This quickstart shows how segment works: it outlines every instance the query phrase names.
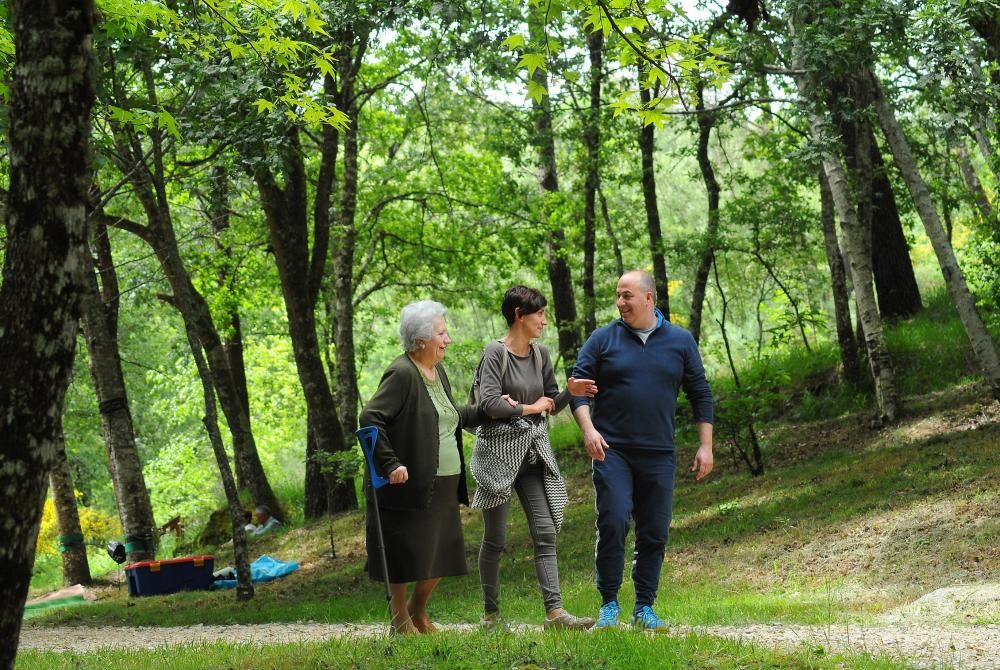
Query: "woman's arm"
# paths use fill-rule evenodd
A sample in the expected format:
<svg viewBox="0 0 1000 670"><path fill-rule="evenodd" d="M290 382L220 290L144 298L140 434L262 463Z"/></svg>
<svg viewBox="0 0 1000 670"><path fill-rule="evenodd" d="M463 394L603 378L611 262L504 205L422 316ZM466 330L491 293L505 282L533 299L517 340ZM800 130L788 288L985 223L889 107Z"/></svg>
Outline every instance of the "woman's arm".
<svg viewBox="0 0 1000 670"><path fill-rule="evenodd" d="M409 394L410 379L397 368L390 366L383 375L376 392L365 405L359 418L359 425L364 426L374 426L379 430L373 455L375 469L384 476L391 479L392 473L403 465L399 460L392 445L387 428L402 409Z"/></svg>
<svg viewBox="0 0 1000 670"><path fill-rule="evenodd" d="M502 342L492 341L484 350L482 366L480 373L479 400L479 407L489 419L503 419L523 414L523 405L518 403L513 406L501 396L508 391L503 388L503 381L501 374L503 357L509 355Z"/></svg>

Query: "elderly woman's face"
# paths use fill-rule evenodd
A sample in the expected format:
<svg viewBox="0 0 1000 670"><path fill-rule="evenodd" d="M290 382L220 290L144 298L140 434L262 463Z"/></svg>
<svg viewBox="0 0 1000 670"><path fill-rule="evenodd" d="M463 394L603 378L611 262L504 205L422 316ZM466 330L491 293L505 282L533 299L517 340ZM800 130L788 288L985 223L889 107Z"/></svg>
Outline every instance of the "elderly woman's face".
<svg viewBox="0 0 1000 670"><path fill-rule="evenodd" d="M424 351L432 358L435 364L443 360L447 346L452 342L448 334L446 322L442 317L435 317L433 321L432 334L429 339L421 343Z"/></svg>

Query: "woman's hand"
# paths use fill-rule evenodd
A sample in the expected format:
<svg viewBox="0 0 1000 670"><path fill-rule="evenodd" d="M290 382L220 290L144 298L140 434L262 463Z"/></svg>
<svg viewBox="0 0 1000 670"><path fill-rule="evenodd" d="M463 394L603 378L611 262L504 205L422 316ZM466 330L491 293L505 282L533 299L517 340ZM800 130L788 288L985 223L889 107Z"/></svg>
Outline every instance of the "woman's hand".
<svg viewBox="0 0 1000 670"><path fill-rule="evenodd" d="M542 396L532 404L522 404L522 416L525 416L537 414L550 413L554 411L555 407L553 399L546 396Z"/></svg>
<svg viewBox="0 0 1000 670"><path fill-rule="evenodd" d="M516 408L518 404L518 401L514 399L508 394L501 395L501 399L505 400L512 408Z"/></svg>
<svg viewBox="0 0 1000 670"><path fill-rule="evenodd" d="M400 484L405 483L408 479L408 472L406 467L401 465L394 469L389 475L389 484Z"/></svg>
<svg viewBox="0 0 1000 670"><path fill-rule="evenodd" d="M586 379L577 379L574 377L570 377L567 383L567 387L570 394L574 396L580 396L593 397L598 391L597 387L594 380Z"/></svg>

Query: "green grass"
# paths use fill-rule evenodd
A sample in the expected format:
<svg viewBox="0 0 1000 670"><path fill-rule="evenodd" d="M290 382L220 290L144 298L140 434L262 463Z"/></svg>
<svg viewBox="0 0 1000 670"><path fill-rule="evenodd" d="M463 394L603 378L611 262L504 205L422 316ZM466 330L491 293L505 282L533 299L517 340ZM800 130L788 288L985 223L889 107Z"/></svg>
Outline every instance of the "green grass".
<svg viewBox="0 0 1000 670"><path fill-rule="evenodd" d="M785 421L759 425L767 469L763 477L750 477L720 440L716 449L716 473L696 485L686 473L696 440L690 431L680 432L675 516L656 609L679 624L744 624L778 622L833 625L861 622L941 586L990 580L999 572L1000 500L999 426L983 385L963 382L966 340L956 335L945 308L935 300L922 316L889 329L903 388L925 394L906 398L907 413L897 425L875 428L864 397L819 383L835 372L837 355L821 351L788 358L783 390L796 400L786 402ZM23 653L18 667L258 667L531 667L594 667L604 657L609 667L834 667L896 667L874 659L833 659L808 649L785 655L705 638L662 640L632 637L524 635L500 640L480 633L401 641L347 641L255 649L225 644L181 649L163 666L152 652L104 652L80 655ZM303 570L277 582L259 586L252 602L235 604L232 592L199 592L130 600L123 590L103 589L98 604L43 615L26 626L51 624L155 626L299 621L381 623L387 619L382 584L370 581L364 571L363 512L351 512L326 521L291 527L254 542L250 553L303 562ZM575 424L561 415L553 421L549 435L566 476L571 499L559 541L559 564L565 605L576 614L595 614L599 601L593 585L594 510L589 467ZM501 574L501 606L507 620L539 624L543 612L523 513L515 502ZM477 622L482 607L475 562L482 521L475 510L463 510L470 575L442 580L429 608L433 619L447 623ZM620 598L626 609L632 602L628 574ZM231 554L218 550L218 565L232 564ZM330 531L337 546L337 558L330 558ZM801 413L811 412L822 420L803 422Z"/></svg>
<svg viewBox="0 0 1000 670"><path fill-rule="evenodd" d="M871 407L874 401L871 389L855 389L841 382L840 357L836 342L813 344L812 351L797 347L744 366L739 371L745 395L755 395L761 405L755 420L763 422L784 421L812 421L837 417ZM902 395L924 394L976 379L979 374L965 332L951 298L945 289L940 289L924 296L925 308L914 317L884 326L885 339L893 359L898 389ZM727 375L721 375L711 382L724 411L727 399L738 395L733 380ZM1000 330L993 328L994 341L1000 341ZM983 314L988 322L991 314ZM863 357L862 366L868 365Z"/></svg>
<svg viewBox="0 0 1000 670"><path fill-rule="evenodd" d="M677 623L724 624L782 621L815 624L844 622L897 604L931 586L983 578L1000 567L1000 556L988 550L1000 524L994 511L1000 467L994 453L1000 434L997 424L942 435L918 430L928 419L916 417L888 432L837 423L852 442L821 441L825 425L812 435L798 426L783 438L805 442L768 444L775 467L761 478L734 469L725 451L717 453L717 472L706 482L695 484L682 472L692 454L682 450L674 522L660 592L659 609ZM43 621L90 625L175 625L245 623L265 621L380 622L387 617L381 583L369 581L363 570L362 512L340 515L333 523L339 558L329 560L329 526L323 522L288 530L253 544L252 553L303 561L303 570L275 583L261 585L251 603L235 604L232 592L194 592L131 600L113 589L95 605L46 615ZM572 500L559 541L559 560L564 599L570 612L594 614L599 604L593 585L593 492L586 472L579 472L568 479ZM539 623L543 615L527 531L520 508L515 503L502 571L501 593L504 615L515 622ZM471 572L467 576L442 580L430 606L433 617L447 623L475 622L482 610L475 561L482 525L479 513L466 509L466 550ZM911 523L917 526L858 557L853 537L864 537L867 528ZM953 528L952 506L979 519L974 526ZM579 448L561 457L571 470L585 460ZM627 578L620 600L629 605L633 594ZM950 572L938 564L940 555L953 556ZM219 565L232 560L220 552ZM975 402L962 411L975 412Z"/></svg>
<svg viewBox="0 0 1000 670"><path fill-rule="evenodd" d="M400 668L497 669L539 670L549 668L590 670L594 668L677 668L733 669L796 668L820 670L848 667L875 670L910 667L896 661L855 654L829 654L820 646L805 646L793 652L778 652L756 646L696 635L678 638L645 636L627 630L596 635L583 633L466 634L444 633L431 637L331 640L327 642L261 646L219 643L172 648L169 653L146 651L103 651L85 654L25 652L19 655L17 667L22 670L44 669L104 670L108 668L194 670L209 668L237 668L259 670L294 668L379 670Z"/></svg>

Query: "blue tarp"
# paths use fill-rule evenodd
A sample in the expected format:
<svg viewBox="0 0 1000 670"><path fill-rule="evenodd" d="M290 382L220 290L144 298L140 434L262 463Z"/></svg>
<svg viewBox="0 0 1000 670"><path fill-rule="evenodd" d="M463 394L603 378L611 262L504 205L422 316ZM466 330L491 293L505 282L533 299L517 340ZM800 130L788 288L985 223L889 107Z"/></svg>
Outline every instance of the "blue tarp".
<svg viewBox="0 0 1000 670"><path fill-rule="evenodd" d="M263 554L250 565L251 581L255 583L271 581L289 574L299 569L299 564L295 562L282 562ZM235 588L237 584L236 579L230 580L215 580L212 587L216 589Z"/></svg>

